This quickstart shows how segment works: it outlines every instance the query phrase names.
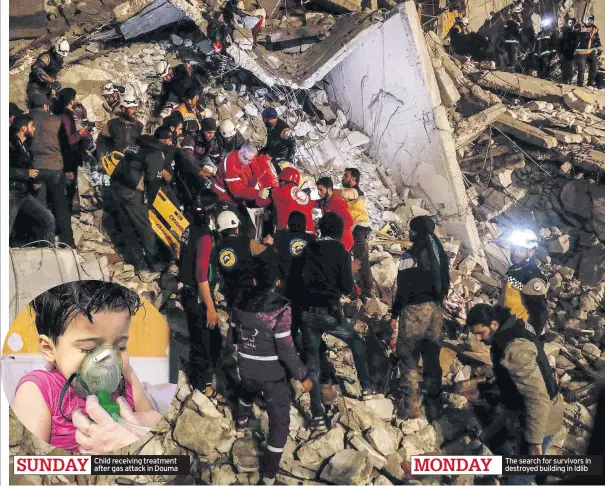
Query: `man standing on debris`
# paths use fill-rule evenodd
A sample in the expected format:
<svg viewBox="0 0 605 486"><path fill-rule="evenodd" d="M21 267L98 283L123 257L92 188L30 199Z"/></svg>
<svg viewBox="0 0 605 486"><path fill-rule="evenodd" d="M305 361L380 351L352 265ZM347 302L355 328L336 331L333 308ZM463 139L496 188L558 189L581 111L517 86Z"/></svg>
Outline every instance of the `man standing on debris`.
<svg viewBox="0 0 605 486"><path fill-rule="evenodd" d="M245 141L236 128L233 122L229 119L222 121L216 134L217 142L221 153L221 157L225 157L232 152L239 150Z"/></svg>
<svg viewBox="0 0 605 486"><path fill-rule="evenodd" d="M510 19L506 24L503 34L497 40L495 45L496 61L499 68L504 69L508 68L514 72L521 70L520 59L522 55L522 51L525 44L518 23Z"/></svg>
<svg viewBox="0 0 605 486"><path fill-rule="evenodd" d="M500 392L500 397L510 420L518 419L523 436L517 455L546 455L556 433L562 428L565 405L563 398L560 394L554 371L532 326L517 318L506 308L484 304L477 304L469 311L466 323L468 328L478 339L491 347L490 351L495 380ZM509 484L531 484L534 476L512 476L509 480Z"/></svg>
<svg viewBox="0 0 605 486"><path fill-rule="evenodd" d="M467 54L468 48L467 42L468 40L468 29L469 19L466 17L456 17L455 23L448 32L448 36L450 40L450 46L454 54L463 55Z"/></svg>
<svg viewBox="0 0 605 486"><path fill-rule="evenodd" d="M152 116L158 118L172 94L180 102L185 97L185 93L191 89L199 94L202 85L201 80L206 76L206 72L200 65L184 64L180 64L172 68L166 60L159 60L155 66L155 71L158 77L162 78L162 84L161 91L154 105Z"/></svg>
<svg viewBox="0 0 605 486"><path fill-rule="evenodd" d="M442 372L439 359L440 347L438 340L441 335L443 324L442 301L447 296L450 284L449 265L448 258L441 243L434 233L436 223L428 216L417 216L410 221L410 239L414 245L402 255L397 278L397 290L391 311L393 335L390 343L395 350L399 365L399 381L397 413L400 418L417 418L421 416L420 410L422 399L419 388L421 377L418 367L419 359L422 355L424 380L428 401L427 415L431 418L435 418L439 408Z"/></svg>
<svg viewBox="0 0 605 486"><path fill-rule="evenodd" d="M594 15L590 15L585 23L579 24L576 28L576 36L575 59L578 72L578 76L577 83L580 87L584 86L584 81L586 69L588 63L589 69L587 85L591 87L595 85L598 68L598 58L602 52L602 48L598 28L595 24L595 19Z"/></svg>
<svg viewBox="0 0 605 486"><path fill-rule="evenodd" d="M209 397L218 398L212 386L215 366L222 350L222 342L218 322L218 316L212 292L212 286L216 277L214 264L211 259L215 238L210 226L218 199L215 193L206 190L199 194L192 208L186 213L190 224L183 234L181 241L181 255L179 263L179 279L184 285L181 291L181 302L186 313L189 332L190 354L188 374L191 385Z"/></svg>
<svg viewBox="0 0 605 486"><path fill-rule="evenodd" d="M65 134L67 143L71 145L78 143L80 139L80 134L72 131L67 117L54 115L49 112L50 103L46 96L38 93L33 95L30 100L31 110L29 114L33 120L36 127L36 133L32 140L30 147L34 162L34 168L39 170L36 183L40 185L37 192L37 199L44 204L48 204L56 220L60 239L61 242L73 247L74 243L71 221L70 209L67 198L67 182L61 147L61 141Z"/></svg>
<svg viewBox="0 0 605 486"><path fill-rule="evenodd" d="M212 118L205 118L201 120L201 133L198 134L188 133L183 142L183 149L188 156L196 161L201 168L205 166L212 168L212 172L215 173L220 162L221 156L215 135L217 127L216 120Z"/></svg>
<svg viewBox="0 0 605 486"><path fill-rule="evenodd" d="M576 32L574 28L576 24L576 19L569 19L565 27L562 29L558 45L559 56L561 67L563 82L567 84L571 84L573 76L573 70L575 53L576 39Z"/></svg>
<svg viewBox="0 0 605 486"><path fill-rule="evenodd" d="M307 371L296 351L291 334L291 314L288 300L276 293L275 288L278 281L277 263L273 261L256 261L253 267L254 286L242 295L239 304L233 311L233 321L237 335L238 348L237 359L241 383L238 390L238 403L236 421L236 430L243 433L247 428L255 397L261 392L267 406L269 430L260 470L262 478L261 484L274 484L280 462L289 433L289 417L292 398L289 376L302 383L303 390L308 393L313 387Z"/></svg>
<svg viewBox="0 0 605 486"><path fill-rule="evenodd" d="M549 79L552 69L551 67L553 59L557 52L557 47L558 41L555 26L555 19L546 15L540 22L541 30L537 37L533 52L534 60L534 65L538 75L542 79Z"/></svg>
<svg viewBox="0 0 605 486"><path fill-rule="evenodd" d="M296 169L292 167L286 167L279 173L279 187L272 189L270 197L273 203L273 207L276 230L283 230L287 228L289 223L289 215L294 211L299 211L305 215L306 219L306 231L314 234L315 228L313 218L313 211L314 205L310 198L299 186L301 178L300 172Z"/></svg>
<svg viewBox="0 0 605 486"><path fill-rule="evenodd" d="M120 107L120 96L125 93L125 88L110 81L108 81L101 87L101 94L104 99L103 107L105 111L111 115L118 114Z"/></svg>
<svg viewBox="0 0 605 486"><path fill-rule="evenodd" d="M38 56L32 66L26 91L29 100L33 94L38 93L43 94L50 97L55 95L61 88L60 83L57 82L57 76L63 66L64 60L70 51L70 44L63 36L54 41L52 48Z"/></svg>
<svg viewBox="0 0 605 486"><path fill-rule="evenodd" d="M320 366L320 346L324 332L344 341L350 347L361 386L363 400L374 398L376 393L372 386L364 342L344 317L340 301L343 294L354 295L354 285L350 255L341 242L344 224L339 215L333 212L328 212L319 220L318 227L321 235L318 240L309 242L303 251L302 257L293 265L289 283L301 297L303 342L306 362L313 385L311 392L311 407L312 417L311 430L317 431L326 430L328 424L325 410L322 403L319 378Z"/></svg>
<svg viewBox="0 0 605 486"><path fill-rule="evenodd" d="M352 233L352 229L354 221L349 211L349 207L344 199L334 192L333 183L331 177L322 177L317 180L316 185L320 198L316 205L321 209L323 215L332 212L336 213L341 219L344 225L342 235L340 239L344 246L347 252L351 251L354 241Z"/></svg>
<svg viewBox="0 0 605 486"><path fill-rule="evenodd" d="M360 270L359 268L360 279L359 283L362 299L372 298L373 292L373 281L369 259L369 246L368 241L372 231L363 191L359 187L359 183L361 175L360 171L356 168L346 168L343 175L342 182L343 189L335 189L334 193L339 196L347 202L349 213L353 220L353 226L352 233L354 241L352 248L353 257L360 262Z"/></svg>
<svg viewBox="0 0 605 486"><path fill-rule="evenodd" d="M148 214L148 209L152 206L162 181L162 172L164 161L161 142L155 137L147 135L142 135L136 140L137 146L127 150L124 157L116 167L111 176L111 191L116 219L118 220L124 241L124 247L130 263L134 266L136 271L144 271L147 267L152 272L158 272L164 270L164 265L157 261L158 251L155 237Z"/></svg>
<svg viewBox="0 0 605 486"><path fill-rule="evenodd" d="M531 325L540 339L543 335L548 318L548 306L546 297L548 286L546 278L535 260L535 251L538 246L538 239L535 233L527 229L513 231L508 239L512 264L507 272L504 287L501 293L501 300L500 304L510 309L513 315Z"/></svg>
<svg viewBox="0 0 605 486"><path fill-rule="evenodd" d="M108 121L101 133L98 140L98 151L100 156L106 155L114 151L124 153L126 148L134 146L138 137L142 134L143 128L143 123L137 119L137 109L139 105L139 101L137 97L128 93L123 98L120 104L122 109L119 114L119 116Z"/></svg>
<svg viewBox="0 0 605 486"><path fill-rule="evenodd" d="M283 120L278 118L277 111L273 108L266 108L262 113L262 117L267 129L267 141L265 146L259 153L269 155L273 160L279 173L279 163L284 161L293 164L296 147L296 142L290 126Z"/></svg>
<svg viewBox="0 0 605 486"><path fill-rule="evenodd" d="M27 214L35 221L41 232L41 239L54 243L55 237L55 219L52 213L39 201L30 194L30 185L36 181L39 171L33 168L33 159L27 143L33 138L36 130L33 118L27 114L16 115L11 125L9 143L9 236L12 231L15 221L20 210Z"/></svg>

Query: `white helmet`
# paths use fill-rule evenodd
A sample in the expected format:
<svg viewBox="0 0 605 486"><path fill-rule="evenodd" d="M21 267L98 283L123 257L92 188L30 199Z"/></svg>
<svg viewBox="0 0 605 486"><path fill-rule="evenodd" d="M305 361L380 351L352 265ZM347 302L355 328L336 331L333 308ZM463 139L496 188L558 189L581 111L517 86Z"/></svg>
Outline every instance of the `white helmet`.
<svg viewBox="0 0 605 486"><path fill-rule="evenodd" d="M54 49L54 50L58 55L62 57L66 57L69 54L70 50L70 45L66 38L65 37L61 37L57 39L56 39L53 45Z"/></svg>
<svg viewBox="0 0 605 486"><path fill-rule="evenodd" d="M116 90L117 92L117 90L114 85L111 81L108 81L102 86L101 91L102 96L113 95Z"/></svg>
<svg viewBox="0 0 605 486"><path fill-rule="evenodd" d="M519 229L512 232L507 239L510 246L513 247L519 247L529 249L535 249L538 245L538 238L536 234L532 231L528 229Z"/></svg>
<svg viewBox="0 0 605 486"><path fill-rule="evenodd" d="M225 137L229 138L235 136L236 132L236 130L235 126L231 120L227 119L228 120L223 120L220 124L219 128L222 135Z"/></svg>
<svg viewBox="0 0 605 486"><path fill-rule="evenodd" d="M139 99L134 95L130 93L125 93L121 101L120 106L124 107L125 108L134 107L138 107L139 105Z"/></svg>
<svg viewBox="0 0 605 486"><path fill-rule="evenodd" d="M170 68L170 67L169 63L165 60L159 60L155 65L155 71L157 75L158 76L162 78L169 74Z"/></svg>
<svg viewBox="0 0 605 486"><path fill-rule="evenodd" d="M218 231L222 232L228 229L232 229L238 227L240 223L238 216L233 212L228 210L222 212L218 215L217 220Z"/></svg>
<svg viewBox="0 0 605 486"><path fill-rule="evenodd" d="M511 10L512 13L521 13L523 10L523 6L520 2L519 4L516 4Z"/></svg>
<svg viewBox="0 0 605 486"><path fill-rule="evenodd" d="M469 18L467 17L463 17L461 20L463 25L467 26L469 23Z"/></svg>

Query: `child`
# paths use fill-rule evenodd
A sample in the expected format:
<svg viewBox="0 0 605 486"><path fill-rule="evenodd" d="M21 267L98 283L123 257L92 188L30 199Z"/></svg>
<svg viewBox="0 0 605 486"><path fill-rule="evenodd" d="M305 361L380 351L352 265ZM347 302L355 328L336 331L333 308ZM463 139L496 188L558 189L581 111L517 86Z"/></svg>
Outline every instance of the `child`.
<svg viewBox="0 0 605 486"><path fill-rule="evenodd" d="M19 381L12 407L19 420L37 437L55 447L72 452L78 452L78 445L75 438L76 430L70 418L75 409L86 410L86 400L75 394L73 386L66 386L69 379L78 372L85 356L99 346L112 345L119 349L122 361L123 395L131 409L140 412L151 411L152 407L139 380L130 365L127 349L131 319L141 305L139 298L136 293L118 284L91 280L62 284L38 296L29 306L35 313L35 322L39 337L40 350L48 365L48 370L37 370L29 372ZM111 399L116 400L118 393L114 392Z"/></svg>
<svg viewBox="0 0 605 486"><path fill-rule="evenodd" d="M234 307L232 319L236 328L238 343L238 365L242 384L238 390L237 431L244 431L247 427L255 395L262 392L266 403L269 420L269 434L261 468L264 484L273 484L276 476L289 431L289 413L291 400L290 385L286 377L286 368L292 377L301 381L305 391L311 390L311 380L293 345L290 328L291 324L291 313L289 301L273 291L277 283L278 271L276 258L255 258L253 263L254 287L243 294ZM274 250L268 248L265 253Z"/></svg>

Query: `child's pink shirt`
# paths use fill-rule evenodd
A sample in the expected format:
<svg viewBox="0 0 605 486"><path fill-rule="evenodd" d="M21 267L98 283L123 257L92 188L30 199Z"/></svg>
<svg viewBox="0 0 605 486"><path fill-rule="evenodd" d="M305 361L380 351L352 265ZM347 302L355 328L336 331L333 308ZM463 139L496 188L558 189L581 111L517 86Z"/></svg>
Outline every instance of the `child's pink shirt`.
<svg viewBox="0 0 605 486"><path fill-rule="evenodd" d="M65 377L57 370L48 371L44 370L34 370L23 376L17 385L17 389L25 382L34 382L38 387L51 414L51 430L49 443L54 447L73 452L78 452L78 445L75 439L76 429L72 422L63 418L59 406L61 390L67 381ZM71 385L64 394L62 405L62 412L69 420L77 407L85 412L86 404L85 400L77 396ZM135 409L131 382L125 380L125 397L131 408ZM118 396L117 391L113 396L114 401Z"/></svg>

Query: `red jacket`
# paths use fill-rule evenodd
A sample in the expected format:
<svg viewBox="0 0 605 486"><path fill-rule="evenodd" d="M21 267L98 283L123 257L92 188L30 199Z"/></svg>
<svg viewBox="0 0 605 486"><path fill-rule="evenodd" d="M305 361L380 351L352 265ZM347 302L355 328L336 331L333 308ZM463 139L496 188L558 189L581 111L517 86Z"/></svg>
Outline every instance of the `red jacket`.
<svg viewBox="0 0 605 486"><path fill-rule="evenodd" d="M354 222L349 212L347 203L340 197L334 194L327 200L322 200L318 201L318 205L322 210L322 214L329 212L333 212L337 214L342 218L344 225L344 230L343 235L340 241L342 242L347 252L350 251L354 242L352 233L352 229Z"/></svg>
<svg viewBox="0 0 605 486"><path fill-rule="evenodd" d="M271 197L273 201L274 209L276 216L276 230L288 229L288 219L291 212L296 211L302 212L306 217L306 231L314 233L315 229L312 212L315 206L308 195L294 183L289 183L272 190Z"/></svg>
<svg viewBox="0 0 605 486"><path fill-rule="evenodd" d="M238 151L232 151L219 166L216 175L215 181L212 187L213 191L218 194L220 200L234 205L238 203L232 198L248 200L254 200L258 194L258 190L255 186L255 181L250 166L243 166L239 160L238 155Z"/></svg>
<svg viewBox="0 0 605 486"><path fill-rule="evenodd" d="M277 188L279 184L278 176L270 157L266 155L258 155L250 164L255 186L259 189L267 188L272 189ZM263 199L256 198L256 205L259 207L265 207L271 205L271 198Z"/></svg>

